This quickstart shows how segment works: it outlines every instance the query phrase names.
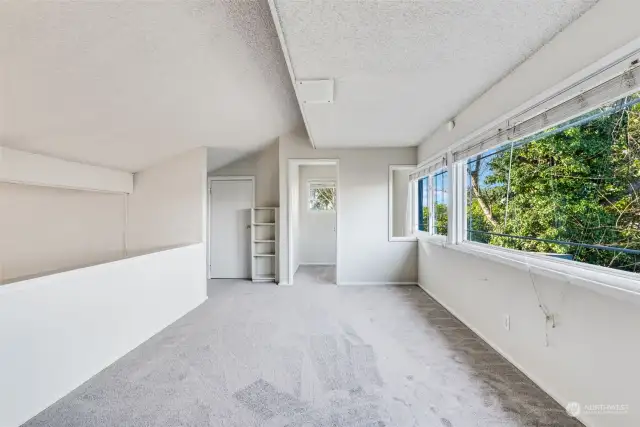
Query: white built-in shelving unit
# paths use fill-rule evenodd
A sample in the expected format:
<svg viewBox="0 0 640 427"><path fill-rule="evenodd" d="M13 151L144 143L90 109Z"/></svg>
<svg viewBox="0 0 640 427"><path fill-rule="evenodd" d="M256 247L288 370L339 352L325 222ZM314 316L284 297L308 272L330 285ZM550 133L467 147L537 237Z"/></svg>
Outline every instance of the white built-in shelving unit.
<svg viewBox="0 0 640 427"><path fill-rule="evenodd" d="M262 208L254 208L251 215L252 225L251 229L252 249L252 280L255 282L275 282L278 263L278 247L277 243L278 229L278 208L272 207L264 207Z"/></svg>

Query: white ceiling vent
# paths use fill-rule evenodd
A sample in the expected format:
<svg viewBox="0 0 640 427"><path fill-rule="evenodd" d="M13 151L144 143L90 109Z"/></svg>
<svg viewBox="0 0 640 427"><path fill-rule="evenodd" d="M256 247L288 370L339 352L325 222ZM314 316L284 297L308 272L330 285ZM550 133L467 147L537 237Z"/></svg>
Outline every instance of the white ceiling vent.
<svg viewBox="0 0 640 427"><path fill-rule="evenodd" d="M326 80L302 80L296 81L296 88L298 97L303 104L318 103L333 103L334 97L334 79L328 79Z"/></svg>

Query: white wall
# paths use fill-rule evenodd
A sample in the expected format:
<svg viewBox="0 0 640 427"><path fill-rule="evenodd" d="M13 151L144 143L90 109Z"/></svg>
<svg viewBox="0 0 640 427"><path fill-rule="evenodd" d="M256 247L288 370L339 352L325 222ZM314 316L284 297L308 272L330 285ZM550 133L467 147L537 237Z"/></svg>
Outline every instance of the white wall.
<svg viewBox="0 0 640 427"><path fill-rule="evenodd" d="M584 405L611 404L629 405L628 415L586 415L581 419L586 425L596 427L626 427L640 425L640 394L636 391L640 380L640 368L638 368L640 312L637 302L609 297L575 285L534 274L533 279L542 302L557 319L556 328L547 327L549 346L545 346L545 317L539 307L532 280L527 271L494 261L422 241L420 245L420 283L422 287L522 370L534 381L564 406L571 401ZM511 327L508 332L503 326L503 316L509 314Z"/></svg>
<svg viewBox="0 0 640 427"><path fill-rule="evenodd" d="M278 142L276 141L258 152L250 155L221 168L215 170L209 171L209 176L255 176L256 207L279 207L279 172Z"/></svg>
<svg viewBox="0 0 640 427"><path fill-rule="evenodd" d="M640 378L637 357L640 351L640 342L637 338L640 325L640 316L637 305L557 280L534 276L534 281L543 301L556 316L557 327L549 330L549 346L545 347L545 318L540 309L528 272L491 260L420 241L419 264L421 286L526 373L539 385L563 405L571 401L583 404L614 404L629 405L629 415L583 414L582 421L590 427L617 427L640 425L640 395L636 391ZM596 70L637 43L640 31L636 18L640 12L640 2L621 0L602 0L504 79L475 101L456 117L456 128L450 132L443 126L419 146L419 159L423 161L442 152L484 126L497 120L523 105L527 105ZM511 330L507 331L502 327L503 317L507 312L511 317Z"/></svg>
<svg viewBox="0 0 640 427"><path fill-rule="evenodd" d="M123 256L124 246L124 230L125 212L124 195L0 183L0 283L61 270L81 267L96 263L117 259Z"/></svg>
<svg viewBox="0 0 640 427"><path fill-rule="evenodd" d="M310 211L308 203L309 193L308 180L321 180L336 181L336 166L309 166L301 165L299 169L299 227L297 243L299 264L336 264L336 212Z"/></svg>
<svg viewBox="0 0 640 427"><path fill-rule="evenodd" d="M15 427L22 424L177 319L206 300L206 279L202 273L205 262L205 249L203 244L197 244L15 283L0 287L0 340L2 347L0 354L0 427Z"/></svg>
<svg viewBox="0 0 640 427"><path fill-rule="evenodd" d="M414 164L416 160L416 148L325 150L314 150L307 137L299 131L280 137L280 214L280 259L279 271L282 282L288 283L288 221L287 216L288 196L287 191L288 159L320 158L325 159L339 159L339 187L338 191L339 215L339 280L341 284L370 283L417 282L417 242L388 242L388 167L392 164Z"/></svg>
<svg viewBox="0 0 640 427"><path fill-rule="evenodd" d="M127 247L129 255L154 251L170 247L206 241L207 219L207 152L204 147L177 156L134 175L134 191L128 200Z"/></svg>
<svg viewBox="0 0 640 427"><path fill-rule="evenodd" d="M0 283L89 265L118 259L128 255L134 255L186 244L206 241L207 197L206 170L206 149L202 148L187 152L135 175L135 192L130 195L49 187L61 183L40 181L37 186L0 183ZM72 178L81 179L83 169L71 168L63 162L62 166L55 164L50 177L62 176L69 185ZM95 181L88 170L88 187ZM24 167L35 167L39 164L27 162ZM34 176L45 177L42 172L34 171ZM98 170L95 177L101 176ZM24 176L30 175L22 170Z"/></svg>
<svg viewBox="0 0 640 427"><path fill-rule="evenodd" d="M418 155L419 161L424 161L446 149L461 139L574 75L593 63L640 37L640 27L637 23L637 17L640 13L640 2L625 0L600 0L597 4L557 35L548 43L502 80L472 103L455 118L456 128L449 132L444 123L419 146Z"/></svg>

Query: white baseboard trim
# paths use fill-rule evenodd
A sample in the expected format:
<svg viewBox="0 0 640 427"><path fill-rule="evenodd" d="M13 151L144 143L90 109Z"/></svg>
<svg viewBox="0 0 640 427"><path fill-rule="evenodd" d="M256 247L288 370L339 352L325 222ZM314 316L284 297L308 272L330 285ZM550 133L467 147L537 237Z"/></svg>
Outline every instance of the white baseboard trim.
<svg viewBox="0 0 640 427"><path fill-rule="evenodd" d="M302 262L298 265L301 266L306 266L304 265L313 266L334 266L337 264L335 263L320 263L306 262Z"/></svg>
<svg viewBox="0 0 640 427"><path fill-rule="evenodd" d="M420 285L416 282L340 282L339 285L350 286L374 286L397 285L401 285L418 286Z"/></svg>
<svg viewBox="0 0 640 427"><path fill-rule="evenodd" d="M493 349L513 365L528 378L546 393L562 407L565 408L570 401L562 398L543 383L528 372L518 363L514 360L504 351L497 345L490 340L487 339L484 335L461 316L447 304L419 283L417 285L432 298L440 304L453 315L478 336ZM594 425L589 423L580 415L575 418L588 427L595 427Z"/></svg>

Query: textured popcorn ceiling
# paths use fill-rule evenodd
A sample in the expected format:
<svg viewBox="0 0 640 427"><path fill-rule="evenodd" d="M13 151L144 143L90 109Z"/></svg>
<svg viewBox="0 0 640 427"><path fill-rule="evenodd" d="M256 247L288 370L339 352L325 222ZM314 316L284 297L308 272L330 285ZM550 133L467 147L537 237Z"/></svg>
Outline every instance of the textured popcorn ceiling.
<svg viewBox="0 0 640 427"><path fill-rule="evenodd" d="M335 78L335 102L331 104L307 104L303 108L316 147L343 146L398 146L415 145L438 126L455 115L594 4L597 0L432 0L416 1L274 0L296 79Z"/></svg>
<svg viewBox="0 0 640 427"><path fill-rule="evenodd" d="M271 141L300 124L301 117L266 0L194 1L190 0L52 1L1 0L0 8L0 145L131 171L137 171L175 154L200 146L214 146L210 160L225 163Z"/></svg>

